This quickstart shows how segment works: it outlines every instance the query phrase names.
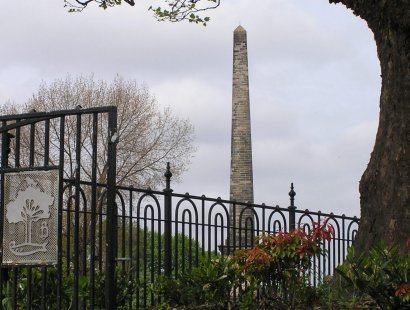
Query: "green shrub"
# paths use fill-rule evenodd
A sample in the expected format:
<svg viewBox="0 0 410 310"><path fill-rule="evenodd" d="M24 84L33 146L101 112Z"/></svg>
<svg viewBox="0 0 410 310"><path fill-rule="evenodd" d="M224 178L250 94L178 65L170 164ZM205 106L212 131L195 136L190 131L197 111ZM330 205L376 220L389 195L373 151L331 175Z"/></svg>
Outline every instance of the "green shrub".
<svg viewBox="0 0 410 310"><path fill-rule="evenodd" d="M135 290L136 286L136 281L130 278L129 273L124 271L117 271L116 275L118 292L117 297L118 309L129 309L129 306L132 301L132 294ZM72 305L74 294L74 274L72 270L69 272L63 270L60 299L62 309L73 309ZM53 267L48 267L45 272L46 280L46 289L45 293L46 301L46 309L55 309L57 302L57 268ZM17 275L16 296L17 309L25 309L28 302L27 299L28 288L27 283L29 269L25 267L20 269ZM31 309L41 309L41 298L42 270L38 267L31 267ZM105 290L105 277L103 272L96 271L94 284L95 300L94 304L97 309L104 309L105 305L105 298L104 294ZM88 305L90 301L90 280L89 276L79 276L78 283L78 296L80 304ZM2 301L2 309L12 309L12 301L11 282L10 280L5 283L5 295Z"/></svg>
<svg viewBox="0 0 410 310"><path fill-rule="evenodd" d="M322 240L329 240L333 233L332 227L326 223L322 224L315 223L313 229L308 233L301 229L288 232L280 232L273 235L265 235L258 238L256 246L248 250L237 251L233 257L236 267L236 275L241 294L241 307L245 309L251 309L257 306L258 308L293 309L299 304L304 305L308 302L312 303L316 298L314 289L309 286L304 273L310 268L312 256L325 255L321 246Z"/></svg>
<svg viewBox="0 0 410 310"><path fill-rule="evenodd" d="M367 295L362 294L361 292L350 283L338 274L331 276L327 276L323 282L315 290L317 298L316 302L314 304L310 303L309 305L315 305L317 309L341 310L350 309L379 309L376 303Z"/></svg>
<svg viewBox="0 0 410 310"><path fill-rule="evenodd" d="M345 263L335 269L339 274L364 295L370 296L381 309L410 309L410 255L400 255L397 247L388 248L385 244L379 246L373 247L367 255L355 256L352 248L349 249Z"/></svg>
<svg viewBox="0 0 410 310"><path fill-rule="evenodd" d="M162 302L158 308L163 309L175 308L188 309L294 309L299 305L304 309L307 303L312 304L317 298L315 289L309 286L304 274L310 266L312 256L324 254L320 242L331 238L333 232L331 226L324 223L323 225L315 224L313 229L308 233L300 229L288 233L283 232L272 235L265 235L257 239L257 245L251 249L236 251L233 256L214 259L210 262L192 270L192 272L182 274L178 279L162 279L154 285L154 292Z"/></svg>
<svg viewBox="0 0 410 310"><path fill-rule="evenodd" d="M165 309L181 307L184 309L228 309L231 302L231 292L234 285L233 281L235 276L231 267L231 259L223 257L214 258L209 262L203 263L200 267L194 268L190 272L181 274L177 279L169 279L165 277L161 277L153 286L153 290L156 296L160 297L161 303L154 309Z"/></svg>

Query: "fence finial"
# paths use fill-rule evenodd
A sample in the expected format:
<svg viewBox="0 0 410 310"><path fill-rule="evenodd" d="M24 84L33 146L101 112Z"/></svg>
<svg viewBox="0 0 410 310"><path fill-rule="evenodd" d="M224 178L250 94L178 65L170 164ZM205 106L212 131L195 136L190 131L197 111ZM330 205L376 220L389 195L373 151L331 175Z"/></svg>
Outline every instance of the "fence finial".
<svg viewBox="0 0 410 310"><path fill-rule="evenodd" d="M288 207L289 213L289 227L290 231L293 231L296 227L296 208L294 204L294 199L296 195L296 193L294 190L293 181L291 184L291 189L289 193L290 199L290 206Z"/></svg>
<svg viewBox="0 0 410 310"><path fill-rule="evenodd" d="M295 190L294 192L294 186L292 181L291 185L291 189L289 193L290 199L290 204L293 208L294 205L294 202L296 194Z"/></svg>
<svg viewBox="0 0 410 310"><path fill-rule="evenodd" d="M167 162L167 166L166 171L164 174L164 175L166 179L166 188L169 189L170 187L170 182L172 175L170 168L170 162Z"/></svg>

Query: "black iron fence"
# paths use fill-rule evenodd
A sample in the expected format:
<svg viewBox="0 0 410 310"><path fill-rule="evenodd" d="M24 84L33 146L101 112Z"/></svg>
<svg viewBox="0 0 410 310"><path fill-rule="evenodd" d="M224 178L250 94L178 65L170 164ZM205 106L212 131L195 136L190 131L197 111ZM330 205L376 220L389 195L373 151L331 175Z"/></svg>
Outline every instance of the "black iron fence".
<svg viewBox="0 0 410 310"><path fill-rule="evenodd" d="M250 244L227 245L229 233L236 232L239 237L241 229L251 230L255 236L265 233L267 234L299 227L309 231L313 225L326 219L333 228L335 233L331 240L323 242L322 246L328 255L314 258L309 272L311 285L317 286L328 275L332 274L335 267L343 262L347 249L352 243L358 228L359 219L355 217L299 210L295 207L293 185L290 193L290 206L286 208L275 206L242 203L216 198L175 193L168 187L162 191L117 186L116 194L117 212L116 223L117 229L115 251L117 267L117 302L125 309L145 309L158 302L150 289L159 276L168 275L175 277L218 255L229 254L242 247L250 247ZM105 185L97 184L101 194L96 208L92 213L87 193L93 184L81 181L80 190L81 202L77 222L74 218L76 213L70 200L70 192L74 187L73 180L65 180L66 203L63 208L62 253L62 290L66 289L74 272L78 274L77 283L78 308L97 309L104 306L105 301L103 293L105 285L107 216L105 198L106 194ZM241 208L252 208L254 215L254 221L248 228L236 227L229 224L229 206L235 210ZM49 274L51 267L47 267L48 273L42 268L38 269L37 276L42 282L40 294L53 295L53 281ZM14 268L13 273L15 284L19 276L23 276L23 282L31 283L31 291L23 294L32 294L36 290L33 275L29 279L25 277L25 271ZM77 259L78 270L72 269ZM96 221L91 225L93 213ZM16 286L15 299L19 298ZM35 267L30 272L35 274ZM50 296L44 299L46 303Z"/></svg>
<svg viewBox="0 0 410 310"><path fill-rule="evenodd" d="M76 110L0 117L2 138L1 143L1 188L0 237L2 244L0 282L0 295L5 309L143 309L155 304L156 300L150 288L161 275L178 277L182 273L218 255L228 255L237 249L251 246L256 235L289 230L300 227L308 232L317 223L326 219L335 232L331 240L323 242L322 246L327 252L326 256L314 258L310 272L311 285L316 285L333 272L334 268L344 260L347 249L353 241L359 225L359 218L299 210L295 205L295 192L292 184L290 194L290 205L285 207L252 204L202 196L174 193L171 184L172 174L168 165L165 175L165 189L161 191L115 186L115 112L115 108L109 107L100 109ZM15 263L23 253L19 252L6 257L5 248L15 251L24 248L29 258L34 246L40 247L40 254L47 250L41 240L45 220L52 224L52 216L34 220L32 211L29 226L27 209L22 209L26 214L19 223L9 215L20 215L12 210L14 202L19 194L12 194L13 190L23 192L35 187L45 195L47 182L39 171L57 171L59 179L55 218L58 228L55 262L42 263L34 256L32 263ZM95 172L99 158L104 158L110 175L99 184ZM92 123L89 135L81 130L84 123ZM31 230L38 235L39 241L31 242ZM30 226L29 242L15 235L27 235ZM98 148L99 143L104 143L107 147ZM8 227L2 226L6 218ZM245 223L244 228L236 223ZM250 234L253 238L243 238Z"/></svg>
<svg viewBox="0 0 410 310"><path fill-rule="evenodd" d="M145 308L157 302L149 289L159 275L168 275L176 277L186 271L217 255L228 254L242 247L251 247L245 242L229 242L229 235L241 237L241 230L252 231L253 235L268 234L300 227L306 231L312 229L315 223L326 221L333 227L334 234L331 240L321 243L327 255L314 258L309 272L311 285L317 285L328 275L333 274L334 268L343 262L348 248L353 242L359 223L359 218L297 209L295 205L295 192L292 183L290 193L290 205L286 208L265 205L249 204L216 198L173 193L171 186L171 174L168 169L166 175L166 187L163 191L117 186L117 196L118 216L117 220L118 230L117 261L119 270L124 270L130 278L135 280L136 286L130 297L129 308ZM235 212L242 212L246 208L252 209L253 217L247 227L236 227L234 222L230 222L229 208ZM96 238L98 266L102 266L103 234ZM101 204L98 225L103 226L104 209ZM83 182L82 187L90 185Z"/></svg>

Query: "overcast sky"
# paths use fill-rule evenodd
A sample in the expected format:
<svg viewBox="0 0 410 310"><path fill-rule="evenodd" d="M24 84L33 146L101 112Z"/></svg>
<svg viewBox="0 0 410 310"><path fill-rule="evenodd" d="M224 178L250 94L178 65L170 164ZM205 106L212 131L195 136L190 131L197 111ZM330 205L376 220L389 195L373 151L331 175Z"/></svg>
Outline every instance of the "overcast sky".
<svg viewBox="0 0 410 310"><path fill-rule="evenodd" d="M0 8L0 104L10 100L23 104L37 89L41 82L65 77L69 72L72 76L93 74L98 79L112 80L117 74L125 78L132 78L148 86L162 106L169 106L177 113L191 120L196 130L196 144L198 149L190 169L183 177L182 183L173 185L174 191L199 195L229 197L232 55L233 30L240 24L247 30L249 63L255 202L287 207L290 181L295 183L297 208L360 216L358 185L373 148L378 121L380 86L380 69L373 36L365 23L342 6L329 5L327 0L223 0L220 9L208 13L212 20L207 27L183 23L178 24L158 23L147 10L150 1L137 1L136 7L122 6L104 11L95 5L80 13L68 13L63 6L63 0L21 0L3 2Z"/></svg>

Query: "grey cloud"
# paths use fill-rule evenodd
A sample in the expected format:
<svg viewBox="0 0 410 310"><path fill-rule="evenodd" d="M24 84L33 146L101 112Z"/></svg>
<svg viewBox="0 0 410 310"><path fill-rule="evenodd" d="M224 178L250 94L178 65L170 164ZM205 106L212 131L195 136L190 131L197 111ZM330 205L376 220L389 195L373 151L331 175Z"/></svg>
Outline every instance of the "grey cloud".
<svg viewBox="0 0 410 310"><path fill-rule="evenodd" d="M196 129L198 150L190 171L185 174L183 183L174 186L176 191L227 197L229 189L229 172L232 54L232 31L241 22L248 32L254 159L255 197L257 202L288 204L289 182L295 181L299 207L358 214L358 181L367 162L374 141L380 91L380 70L372 37L364 23L340 6L330 6L326 1L292 0L258 0L258 4L248 0L224 1L219 9L209 13L212 20L207 28L186 24L157 23L146 11L146 3L139 3L135 9L125 6L105 11L92 7L80 14L68 14L62 6L64 1L37 0L34 7L28 0L4 3L0 12L0 102L13 98L21 103L36 90L41 81L62 77L69 73L73 75L94 73L96 78L111 79L117 74L144 82L152 89L161 105L170 106L176 113L191 120Z"/></svg>

